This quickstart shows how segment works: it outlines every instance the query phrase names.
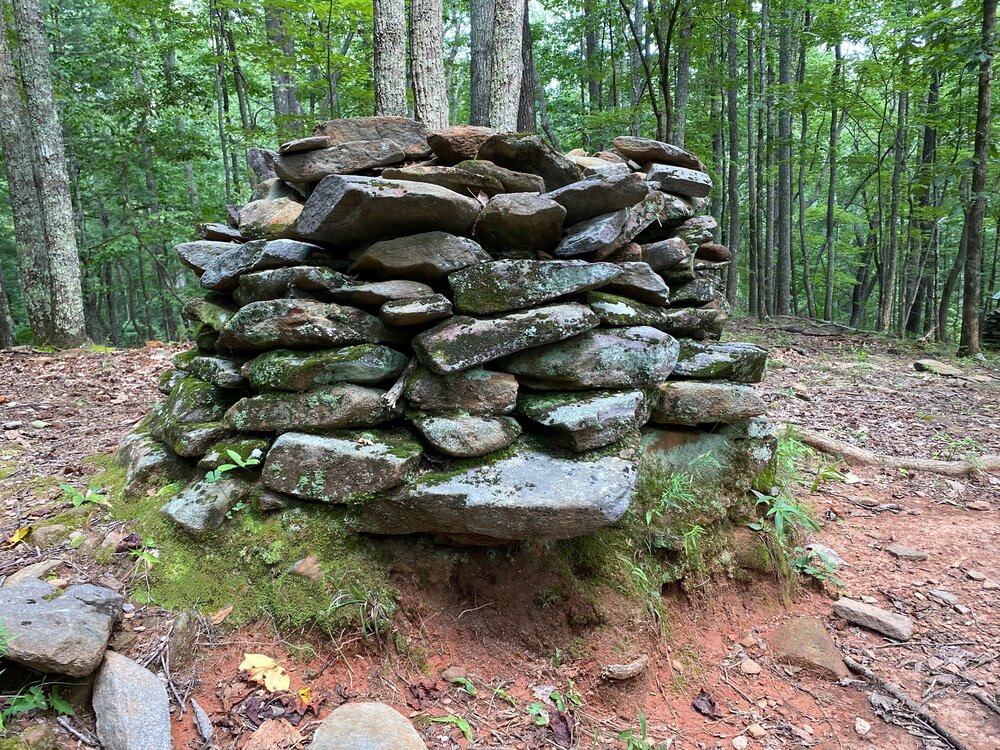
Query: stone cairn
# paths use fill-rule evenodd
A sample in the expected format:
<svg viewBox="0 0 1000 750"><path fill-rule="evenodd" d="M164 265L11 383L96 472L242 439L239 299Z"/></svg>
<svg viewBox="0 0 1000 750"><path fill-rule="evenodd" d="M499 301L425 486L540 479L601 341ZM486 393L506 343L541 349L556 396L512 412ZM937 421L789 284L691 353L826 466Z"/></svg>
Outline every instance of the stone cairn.
<svg viewBox="0 0 1000 750"><path fill-rule="evenodd" d="M745 434L765 405L747 384L762 380L767 352L751 343L717 343L729 311L722 286L730 250L714 241L716 222L704 213L712 183L701 161L680 147L643 138L618 136L611 151L558 153L533 134L501 133L470 125L429 132L411 119L378 117L327 121L306 138L248 156L261 181L247 206L230 210L230 222L199 227L203 240L177 245L179 259L197 275L207 294L189 301L184 314L195 323L195 349L176 355L160 386L166 397L119 449L131 483L167 467L200 471L161 511L192 535L214 530L237 503L257 502L264 511L303 501L351 505L354 530L378 534L429 533L448 537L505 541L579 536L617 521L629 506L644 449L638 435L646 423L679 427L682 442L737 426ZM208 478L204 474L232 461L233 452L248 466Z"/></svg>

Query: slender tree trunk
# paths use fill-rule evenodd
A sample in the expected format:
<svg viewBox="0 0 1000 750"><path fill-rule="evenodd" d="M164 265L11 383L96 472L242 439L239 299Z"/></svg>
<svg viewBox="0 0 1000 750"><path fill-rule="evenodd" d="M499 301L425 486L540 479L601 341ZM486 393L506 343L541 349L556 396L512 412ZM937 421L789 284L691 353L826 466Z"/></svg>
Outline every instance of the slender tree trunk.
<svg viewBox="0 0 1000 750"><path fill-rule="evenodd" d="M908 93L905 89L898 92L893 168L890 186L890 209L887 230L889 234L882 260L881 267L879 307L879 331L888 332L891 326L899 256L899 236L900 190L901 178L907 150L906 126L908 103Z"/></svg>
<svg viewBox="0 0 1000 750"><path fill-rule="evenodd" d="M598 44L598 15L595 9L595 0L583 0L584 29L584 69L588 95L587 108L591 113L599 111L601 102L601 75Z"/></svg>
<svg viewBox="0 0 1000 750"><path fill-rule="evenodd" d="M7 43L7 35L2 6L0 3L0 136L14 225L14 243L16 248L21 286L29 327L36 342L48 341L51 337L51 319L50 282L46 244L39 200L40 184L36 179L31 136L26 120L18 83Z"/></svg>
<svg viewBox="0 0 1000 750"><path fill-rule="evenodd" d="M442 0L411 0L410 11L410 33L411 65L415 118L432 130L448 126L448 104L443 59ZM518 35L521 31L519 23L517 29Z"/></svg>
<svg viewBox="0 0 1000 750"><path fill-rule="evenodd" d="M735 305L737 293L737 268L739 260L740 239L740 207L739 184L739 126L737 94L738 69L737 56L739 48L737 42L737 20L734 13L730 13L728 21L727 42L728 74L727 103L728 137L728 174L727 179L728 201L728 221L727 240L732 256L727 270L726 297L730 306Z"/></svg>
<svg viewBox="0 0 1000 750"><path fill-rule="evenodd" d="M799 157L797 182L798 204L798 230L800 250L802 258L802 274L803 286L806 296L808 318L816 318L817 309L811 276L810 256L806 236L805 215L806 209L805 186L805 171L807 158L808 136L808 107L802 106L800 112ZM805 9L803 32L800 36L799 47L799 57L796 81L799 88L805 84L807 40L810 36L811 16L810 9Z"/></svg>
<svg viewBox="0 0 1000 750"><path fill-rule="evenodd" d="M15 344L14 326L14 322L11 315L8 296L5 289L5 281L1 272L0 275L0 349L10 348Z"/></svg>
<svg viewBox="0 0 1000 750"><path fill-rule="evenodd" d="M47 343L67 347L77 346L87 341L85 326L80 271L61 129L52 86L45 23L38 0L17 0L13 3L20 48L21 77L25 98L28 124L35 147L36 176L40 184L40 204L48 250L52 312L51 338Z"/></svg>
<svg viewBox="0 0 1000 750"><path fill-rule="evenodd" d="M644 36L642 6L642 0L635 0L634 15L626 0L618 0L620 6L628 23L630 34L637 56L640 62L645 84L639 86L639 92L644 87L657 123L657 132L661 133L664 128L664 115L659 106L653 83L652 70L647 47L643 41ZM636 96L633 106L635 112L633 122L633 132L638 135L640 122L638 108L639 96Z"/></svg>
<svg viewBox="0 0 1000 750"><path fill-rule="evenodd" d="M983 255L983 226L986 208L986 183L990 143L992 66L994 52L997 0L984 0L983 11L982 38L983 59L980 64L978 87L978 101L972 174L972 202L967 218L968 227L961 329L959 351L960 356L971 356L979 353L981 333L981 279Z"/></svg>
<svg viewBox="0 0 1000 750"><path fill-rule="evenodd" d="M843 66L842 44L838 42L835 48L836 60L832 77L830 99L831 105L830 126L827 156L829 181L828 186L826 211L824 252L826 260L824 308L823 319L829 321L833 321L833 307L836 255L836 225L835 221L837 181L838 141L840 131L838 119L838 99Z"/></svg>
<svg viewBox="0 0 1000 750"><path fill-rule="evenodd" d="M784 10L781 15L781 25L779 31L779 53L778 82L782 89L778 118L777 239L777 261L775 285L775 310L778 315L788 315L790 311L792 259L791 255L792 237L792 183L791 112L789 106L789 90L792 80L792 20L790 10Z"/></svg>
<svg viewBox="0 0 1000 750"><path fill-rule="evenodd" d="M522 65L521 43L523 36L524 0L495 0L492 37L489 41L490 76L488 106L488 125L500 132L516 130Z"/></svg>
<svg viewBox="0 0 1000 750"><path fill-rule="evenodd" d="M523 24L522 49L522 62L523 66L519 99L518 118L517 130L521 132L536 132L537 128L535 85L536 72L534 63L533 46L527 4L525 4Z"/></svg>
<svg viewBox="0 0 1000 750"><path fill-rule="evenodd" d="M680 15L680 28L678 35L677 72L676 76L673 141L676 145L684 146L685 141L687 120L686 115L690 94L690 86L692 53L691 40L693 29L693 9L691 0L680 0L685 3Z"/></svg>
<svg viewBox="0 0 1000 750"><path fill-rule="evenodd" d="M374 0L373 12L374 18L374 72L375 114L382 116L407 116L406 79L406 17L404 0Z"/></svg>
<svg viewBox="0 0 1000 750"><path fill-rule="evenodd" d="M296 68L295 39L287 27L289 13L285 8L265 5L265 29L272 48L282 53L272 58L284 64L276 65L270 72L272 87L272 97L275 113L275 125L280 140L300 134L302 126L301 121L302 110L296 94L296 86L294 76L291 71Z"/></svg>
<svg viewBox="0 0 1000 750"><path fill-rule="evenodd" d="M759 289L760 282L759 271L759 218L760 210L757 189L758 146L755 142L755 123L754 112L757 106L755 95L755 62L756 52L752 26L748 24L747 53L747 100L746 111L747 133L747 145L748 229L748 306L750 315L762 316L763 312Z"/></svg>

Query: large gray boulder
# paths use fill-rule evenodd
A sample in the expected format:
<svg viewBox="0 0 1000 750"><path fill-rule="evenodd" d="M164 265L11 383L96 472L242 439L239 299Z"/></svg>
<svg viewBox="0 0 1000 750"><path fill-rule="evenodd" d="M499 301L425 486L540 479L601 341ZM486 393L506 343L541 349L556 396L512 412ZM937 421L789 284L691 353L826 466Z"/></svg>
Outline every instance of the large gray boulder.
<svg viewBox="0 0 1000 750"><path fill-rule="evenodd" d="M202 240L178 244L174 248L175 253L183 265L194 271L199 278L211 264L219 257L232 251L235 246L233 242Z"/></svg>
<svg viewBox="0 0 1000 750"><path fill-rule="evenodd" d="M278 154L274 160L274 168L277 176L288 182L299 183L317 182L332 174L348 174L361 172L403 161L405 156L401 148L390 140L376 140L374 141L352 141L321 149Z"/></svg>
<svg viewBox="0 0 1000 750"><path fill-rule="evenodd" d="M625 227L629 214L627 208L592 218L566 228L565 235L555 251L555 255L562 257L570 257L608 252L617 245Z"/></svg>
<svg viewBox="0 0 1000 750"><path fill-rule="evenodd" d="M29 580L15 587L0 589L0 622L6 647L5 658L40 672L82 677L91 674L101 663L113 625L120 616L123 599L121 595L109 589L88 584L75 585L61 591L40 580Z"/></svg>
<svg viewBox="0 0 1000 750"><path fill-rule="evenodd" d="M389 140L399 146L408 159L419 159L429 157L432 153L426 139L427 133L426 128L420 123L410 118L377 116L373 117L336 119L321 123L313 129L312 136L326 137L331 145L357 141L368 141Z"/></svg>
<svg viewBox="0 0 1000 750"><path fill-rule="evenodd" d="M535 306L571 294L602 286L622 275L625 270L620 266L609 263L591 263L579 261L502 260L473 266L451 275L448 280L453 292L453 298L457 312L472 314L491 314Z"/></svg>
<svg viewBox="0 0 1000 750"><path fill-rule="evenodd" d="M437 414L415 413L408 418L429 444L444 455L459 458L471 458L485 455L508 447L520 436L521 430L519 423L511 417L483 415L470 415L465 413Z"/></svg>
<svg viewBox="0 0 1000 750"><path fill-rule="evenodd" d="M239 395L232 390L221 388L192 376L188 376L179 380L166 398L156 405L150 414L149 431L151 435L164 443L176 454L187 457L201 455L207 446L226 435L228 427L221 422L226 411Z"/></svg>
<svg viewBox="0 0 1000 750"><path fill-rule="evenodd" d="M135 492L143 485L148 483L156 477L161 477L173 479L184 476L188 468L183 460L162 442L144 430L137 430L126 435L119 443L116 453L116 460L125 470L125 488L127 492Z"/></svg>
<svg viewBox="0 0 1000 750"><path fill-rule="evenodd" d="M588 219L630 207L642 201L649 192L649 187L638 174L629 172L626 167L626 173L606 176L599 175L566 185L542 196L561 204L566 210L565 225L572 226Z"/></svg>
<svg viewBox="0 0 1000 750"><path fill-rule="evenodd" d="M462 195L478 199L481 193L489 197L504 192L504 188L498 179L450 166L425 166L416 165L398 168L383 169L382 178L392 180L404 180L434 184L454 191Z"/></svg>
<svg viewBox="0 0 1000 750"><path fill-rule="evenodd" d="M453 317L414 338L412 347L423 365L440 375L462 371L523 350L544 345L574 336L597 326L599 321L590 309L582 305L573 303L547 306L484 320L463 316Z"/></svg>
<svg viewBox="0 0 1000 750"><path fill-rule="evenodd" d="M645 393L640 390L626 391L608 391L573 393L527 394L519 398L518 409L525 417L536 423L560 432L573 450L580 452L596 449L613 443L641 427L648 419L649 407Z"/></svg>
<svg viewBox="0 0 1000 750"><path fill-rule="evenodd" d="M429 533L479 536L497 540L549 539L581 536L615 522L626 512L636 478L636 468L632 461L614 456L596 456L585 459L561 457L522 443L498 460L485 459L479 464L452 472L440 471L425 475L382 498L370 501L360 508L355 524L359 531L381 534Z"/></svg>
<svg viewBox="0 0 1000 750"><path fill-rule="evenodd" d="M766 412L766 403L750 386L718 382L678 381L661 384L650 421L663 424L691 425L715 423L733 423L760 416Z"/></svg>
<svg viewBox="0 0 1000 750"><path fill-rule="evenodd" d="M551 191L582 179L583 175L579 167L570 160L550 146L539 135L522 133L505 133L492 136L483 143L477 155L477 159L490 161L500 166L521 172L538 175L544 180L546 190Z"/></svg>
<svg viewBox="0 0 1000 750"><path fill-rule="evenodd" d="M164 683L147 669L117 652L108 651L95 681L92 702L95 715L97 736L105 750L171 750L172 746L169 701Z"/></svg>
<svg viewBox="0 0 1000 750"><path fill-rule="evenodd" d="M294 430L322 430L345 429L374 426L390 421L400 413L400 408L388 406L383 399L385 391L352 384L337 384L299 393L271 392L247 397L237 402L226 415L227 421L238 431L283 432Z"/></svg>
<svg viewBox="0 0 1000 750"><path fill-rule="evenodd" d="M514 374L521 384L540 390L576 390L610 388L638 388L656 386L668 379L677 361L679 344L672 336L653 328L641 327L592 330L568 340L518 353L504 359L496 365L501 369Z"/></svg>
<svg viewBox="0 0 1000 750"><path fill-rule="evenodd" d="M351 273L365 272L389 279L409 279L431 283L438 282L454 272L475 264L491 260L490 256L473 240L438 231L434 231L374 243L362 253L349 269Z"/></svg>
<svg viewBox="0 0 1000 750"><path fill-rule="evenodd" d="M498 415L511 413L517 403L518 381L509 373L493 372L478 367L447 375L436 374L424 367L419 367L408 380L404 392L405 399L413 409L439 413L457 408L473 415Z"/></svg>
<svg viewBox="0 0 1000 750"><path fill-rule="evenodd" d="M677 307L695 307L709 304L715 299L717 291L716 283L712 279L706 278L697 278L681 284L676 284L672 287L670 295L670 305Z"/></svg>
<svg viewBox="0 0 1000 750"><path fill-rule="evenodd" d="M475 237L486 249L496 252L519 250L534 252L551 252L559 243L566 211L559 203L534 193L503 193L493 197L482 210L474 228Z"/></svg>
<svg viewBox="0 0 1000 750"><path fill-rule="evenodd" d="M649 265L643 262L626 262L618 264L622 272L601 288L613 294L623 295L647 304L656 305L668 305L671 300L670 289L661 276L653 271Z"/></svg>
<svg viewBox="0 0 1000 750"><path fill-rule="evenodd" d="M384 326L378 318L356 308L307 300L281 299L249 303L239 310L220 331L219 346L231 350L264 350L279 347L312 348L345 346L364 343L378 343L386 334Z"/></svg>
<svg viewBox="0 0 1000 750"><path fill-rule="evenodd" d="M356 245L371 241L432 231L442 231L465 236L470 234L481 207L477 200L433 184L368 177L331 175L322 180L307 200L295 225L295 231L303 237L341 247Z"/></svg>
<svg viewBox="0 0 1000 750"><path fill-rule="evenodd" d="M442 294L433 294L425 296L389 301L383 304L379 311L379 316L387 325L400 326L419 325L451 317L453 313L452 302Z"/></svg>
<svg viewBox="0 0 1000 750"><path fill-rule="evenodd" d="M647 305L625 296L611 294L603 292L592 292L587 295L587 303L600 319L603 326L608 327L620 327L649 326L663 330L669 331L671 310L657 305Z"/></svg>
<svg viewBox="0 0 1000 750"><path fill-rule="evenodd" d="M678 360L671 377L682 379L695 379L726 380L738 383L756 383L762 381L766 370L767 351L756 345L742 342L710 343L682 340Z"/></svg>
<svg viewBox="0 0 1000 750"><path fill-rule="evenodd" d="M234 474L225 474L218 481L212 482L205 477L191 485L174 497L161 509L161 513L189 535L198 536L205 534L221 526L234 506L248 498L255 483L244 477Z"/></svg>
<svg viewBox="0 0 1000 750"><path fill-rule="evenodd" d="M238 214L238 226L242 237L255 240L302 239L294 228L303 208L303 204L300 199L285 197L279 198L265 198L251 201L240 208Z"/></svg>
<svg viewBox="0 0 1000 750"><path fill-rule="evenodd" d="M247 384L241 372L242 360L225 357L199 354L197 349L192 349L174 356L171 362L178 370L182 370L199 379L224 389L243 389Z"/></svg>
<svg viewBox="0 0 1000 750"><path fill-rule="evenodd" d="M495 179L501 183L505 192L514 193L541 193L545 191L545 183L541 176L516 171L497 165L490 161L475 159L469 159L456 164L457 168Z"/></svg>
<svg viewBox="0 0 1000 750"><path fill-rule="evenodd" d="M387 430L376 433L341 433L335 436L320 436L291 432L279 436L270 449L263 468L262 481L267 488L302 498L331 503L345 503L360 495L384 491L402 485L418 467L422 455L420 445L404 434Z"/></svg>
<svg viewBox="0 0 1000 750"><path fill-rule="evenodd" d="M707 173L699 170L663 164L655 164L647 171L647 181L657 189L666 192L683 196L696 197L704 197L709 195L713 186L712 180Z"/></svg>
<svg viewBox="0 0 1000 750"><path fill-rule="evenodd" d="M685 261L690 259L692 254L686 242L678 236L641 246L641 260L649 265L654 271L659 272L676 268Z"/></svg>
<svg viewBox="0 0 1000 750"><path fill-rule="evenodd" d="M427 140L435 155L443 164L456 164L465 160L475 159L479 149L483 143L497 133L492 128L468 125L458 125L431 131L427 134Z"/></svg>
<svg viewBox="0 0 1000 750"><path fill-rule="evenodd" d="M426 750L426 746L408 720L389 706L381 703L346 703L337 708L318 727L309 746L309 750Z"/></svg>
<svg viewBox="0 0 1000 750"><path fill-rule="evenodd" d="M374 385L399 376L408 361L406 356L388 347L370 344L363 344L355 346L305 352L282 349L267 351L244 365L247 380L255 390L305 391L321 386L344 382L365 385Z"/></svg>

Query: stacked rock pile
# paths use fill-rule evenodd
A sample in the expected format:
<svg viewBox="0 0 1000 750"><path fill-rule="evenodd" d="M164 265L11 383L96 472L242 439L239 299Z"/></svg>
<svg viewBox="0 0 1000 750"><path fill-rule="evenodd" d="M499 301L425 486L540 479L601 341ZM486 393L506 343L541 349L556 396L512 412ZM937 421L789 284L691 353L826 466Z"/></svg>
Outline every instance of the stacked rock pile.
<svg viewBox="0 0 1000 750"><path fill-rule="evenodd" d="M263 508L283 508L293 501L352 504L358 531L393 534L423 532L506 540L577 536L618 520L630 503L640 453L638 432L648 423L712 432L721 424L743 423L763 413L764 404L748 385L763 378L767 352L752 344L716 343L729 312L721 285L730 251L714 242L715 220L703 214L712 183L699 159L681 148L644 138L616 137L612 151L560 155L533 134L497 134L485 128L455 127L428 133L416 122L401 118L366 118L325 122L310 137L250 155L261 179L249 204L230 213L230 224L201 226L203 240L177 246L180 260L198 275L207 295L189 301L185 314L196 323L196 347L177 356L161 387L167 396L120 449L133 480L178 461L208 472L233 461L247 467L193 482L162 510L186 531L197 534L221 525L231 507L255 495Z"/></svg>

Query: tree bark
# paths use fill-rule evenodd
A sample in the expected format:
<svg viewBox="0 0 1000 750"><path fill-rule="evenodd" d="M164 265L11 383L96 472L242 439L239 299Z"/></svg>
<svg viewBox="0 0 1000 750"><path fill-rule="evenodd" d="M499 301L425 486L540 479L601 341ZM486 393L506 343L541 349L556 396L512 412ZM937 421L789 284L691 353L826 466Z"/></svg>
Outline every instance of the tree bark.
<svg viewBox="0 0 1000 750"><path fill-rule="evenodd" d="M792 44L792 20L790 10L784 10L781 15L781 26L779 30L779 50L778 83L781 88L781 99L778 114L778 127L777 228L777 259L775 281L775 310L778 315L787 315L790 311L791 294L792 200L792 182L791 113L789 105L789 90L792 80L791 48Z"/></svg>
<svg viewBox="0 0 1000 750"><path fill-rule="evenodd" d="M521 82L517 130L521 132L536 132L537 128L535 85L536 73L534 64L533 47L527 4L525 4L522 41L522 63L523 67Z"/></svg>
<svg viewBox="0 0 1000 750"><path fill-rule="evenodd" d="M727 270L726 293L727 302L732 306L736 303L737 272L740 244L740 207L739 184L739 141L737 105L737 83L738 77L737 54L737 20L734 13L729 13L727 39L728 77L727 102L728 137L728 174L727 179L728 201L728 220L727 241L732 256Z"/></svg>
<svg viewBox="0 0 1000 750"><path fill-rule="evenodd" d="M825 236L824 251L826 262L824 306L823 319L832 322L836 253L835 237L836 227L835 220L837 181L838 142L840 130L838 119L838 95L843 66L842 44L838 42L835 48L835 63L832 77L830 94L831 110L827 160L829 173L825 225Z"/></svg>
<svg viewBox="0 0 1000 750"><path fill-rule="evenodd" d="M87 341L85 325L79 262L60 121L54 97L48 55L48 42L39 0L15 0L13 6L20 47L21 78L25 97L28 124L34 144L35 173L40 185L40 204L48 251L52 313L50 344L63 347L77 346Z"/></svg>
<svg viewBox="0 0 1000 750"><path fill-rule="evenodd" d="M14 224L15 243L22 293L29 325L34 340L39 343L50 340L51 322L50 282L46 244L39 200L39 190L32 153L33 145L26 119L15 70L7 44L7 34L2 5L0 3L0 145L2 149Z"/></svg>
<svg viewBox="0 0 1000 750"><path fill-rule="evenodd" d="M881 265L879 304L879 320L878 329L883 332L888 332L891 326L899 255L899 241L900 183L907 150L906 124L908 105L908 92L904 89L897 94L897 105L894 148L893 169L890 185L890 206L887 230L889 234L887 242L883 242L883 253Z"/></svg>
<svg viewBox="0 0 1000 750"><path fill-rule="evenodd" d="M410 37L412 81L415 118L432 130L448 126L449 117L443 58L443 28L441 0L411 0L410 13ZM516 99L514 105L514 121L516 125ZM521 28L519 22L516 31L520 36ZM516 80L520 81L519 74Z"/></svg>
<svg viewBox="0 0 1000 750"><path fill-rule="evenodd" d="M982 49L983 58L980 65L978 85L978 99L972 177L972 202L967 218L968 223L961 333L958 352L960 356L970 356L980 353L981 276L983 253L983 226L987 202L986 187L990 140L992 67L994 51L997 0L983 0Z"/></svg>
<svg viewBox="0 0 1000 750"><path fill-rule="evenodd" d="M375 114L379 116L407 116L406 79L406 21L404 0L374 0L373 12L374 16L374 74Z"/></svg>
<svg viewBox="0 0 1000 750"><path fill-rule="evenodd" d="M272 48L272 56L275 51L279 53L274 59L276 63L270 73L272 85L272 98L275 114L275 127L280 140L285 140L300 134L302 126L301 120L302 110L297 97L295 80L291 71L296 68L294 36L287 29L288 11L284 8L265 5L265 29Z"/></svg>
<svg viewBox="0 0 1000 750"><path fill-rule="evenodd" d="M680 29L678 33L679 42L677 55L673 136L673 143L683 147L685 142L687 121L686 114L690 93L691 64L692 56L691 40L693 29L693 10L692 3L688 0L680 14Z"/></svg>
<svg viewBox="0 0 1000 750"><path fill-rule="evenodd" d="M489 54L491 75L489 86L488 111L488 125L499 132L516 131L522 64L521 44L523 35L523 21L525 10L524 0L498 0L494 3L493 32L489 47Z"/></svg>

